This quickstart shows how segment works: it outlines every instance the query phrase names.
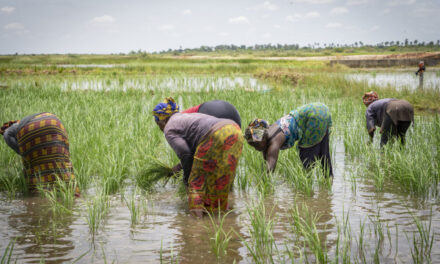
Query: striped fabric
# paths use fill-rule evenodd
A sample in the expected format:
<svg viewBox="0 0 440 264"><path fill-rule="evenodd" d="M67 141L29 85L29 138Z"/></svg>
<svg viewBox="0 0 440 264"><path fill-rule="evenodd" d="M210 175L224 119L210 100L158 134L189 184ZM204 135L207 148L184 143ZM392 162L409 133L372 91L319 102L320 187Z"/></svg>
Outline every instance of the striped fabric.
<svg viewBox="0 0 440 264"><path fill-rule="evenodd" d="M34 189L38 183L48 184L56 182L58 175L62 179L67 182L74 178L73 168L70 160L69 143L66 131L62 123L54 114L48 113L41 113L32 118L17 134L17 139L19 148L19 152L22 157L24 166L24 173L30 189Z"/></svg>

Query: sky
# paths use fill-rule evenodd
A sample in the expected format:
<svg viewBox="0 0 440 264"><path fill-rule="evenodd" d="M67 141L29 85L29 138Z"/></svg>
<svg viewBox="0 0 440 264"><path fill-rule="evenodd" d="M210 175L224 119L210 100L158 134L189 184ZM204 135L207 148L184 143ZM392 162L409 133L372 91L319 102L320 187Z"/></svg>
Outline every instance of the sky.
<svg viewBox="0 0 440 264"><path fill-rule="evenodd" d="M405 39L423 41L437 41L440 37L440 0L272 0L268 1L248 0L163 0L157 1L145 0L141 1L127 0L0 0L0 54L63 53L126 53L139 50L151 52L182 48L192 48L225 44L245 45L264 44L298 44L302 46L315 43L349 44L361 41L366 44L374 44L387 41L404 41Z"/></svg>

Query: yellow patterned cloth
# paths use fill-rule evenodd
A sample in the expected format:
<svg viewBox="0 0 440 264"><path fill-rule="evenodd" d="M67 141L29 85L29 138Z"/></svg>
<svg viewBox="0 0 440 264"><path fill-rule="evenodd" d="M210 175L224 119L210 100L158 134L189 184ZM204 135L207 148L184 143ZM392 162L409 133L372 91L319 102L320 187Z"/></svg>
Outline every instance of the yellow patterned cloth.
<svg viewBox="0 0 440 264"><path fill-rule="evenodd" d="M157 121L165 120L173 114L179 112L179 106L176 104L175 100L171 97L166 97L163 102L156 105L152 112L155 119Z"/></svg>
<svg viewBox="0 0 440 264"><path fill-rule="evenodd" d="M240 127L235 124L230 124L222 127L212 133L198 145L195 154L190 176L188 182L188 200L190 210L201 209L211 210L216 209L227 210L228 206L228 196L230 189L235 177L235 173L239 159L241 155L244 141Z"/></svg>
<svg viewBox="0 0 440 264"><path fill-rule="evenodd" d="M54 114L48 113L41 113L32 118L29 122L20 129L17 134L17 139L19 148L19 152L22 157L24 168L24 173L30 190L35 190L36 185L40 183L49 184L56 182L58 177L67 182L74 179L74 175L72 165L70 160L69 143L66 131L62 123Z"/></svg>

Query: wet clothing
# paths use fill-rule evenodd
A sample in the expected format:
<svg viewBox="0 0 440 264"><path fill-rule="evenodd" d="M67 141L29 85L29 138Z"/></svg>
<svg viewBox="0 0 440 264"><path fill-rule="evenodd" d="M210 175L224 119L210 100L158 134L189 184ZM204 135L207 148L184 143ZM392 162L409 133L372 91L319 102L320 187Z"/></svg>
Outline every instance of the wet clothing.
<svg viewBox="0 0 440 264"><path fill-rule="evenodd" d="M22 157L24 168L24 173L30 190L35 190L38 183L48 184L52 184L57 181L58 177L67 182L74 179L74 175L72 165L70 160L69 143L66 131L62 123L54 114L48 113L40 113L26 117L6 130L4 136L6 143Z"/></svg>
<svg viewBox="0 0 440 264"><path fill-rule="evenodd" d="M386 110L386 107L389 102L397 99L388 98L384 98L386 99L380 99L375 101L368 106L366 110L366 122L367 130L370 131L377 126L381 126L383 121L383 117Z"/></svg>
<svg viewBox="0 0 440 264"><path fill-rule="evenodd" d="M194 154L198 145L211 132L227 124L235 124L234 121L227 119L221 119L209 115L198 113L176 113L171 116L164 129L164 134L168 142L179 158L184 171L184 182L187 183L191 171Z"/></svg>
<svg viewBox="0 0 440 264"><path fill-rule="evenodd" d="M404 100L392 100L387 104L384 116L382 125L382 129L381 146L385 145L388 141L390 137L399 137L403 145L405 142L405 135L411 123L414 122L414 111L412 105L408 102Z"/></svg>
<svg viewBox="0 0 440 264"><path fill-rule="evenodd" d="M242 153L243 139L240 128L235 123L222 126L214 130L198 144L197 148L194 155L194 159L188 181L188 201L190 210L197 209L203 209L205 208L209 210L218 209L224 210L228 209L228 194L235 177L235 173L239 159Z"/></svg>
<svg viewBox="0 0 440 264"><path fill-rule="evenodd" d="M292 147L298 140L298 146L304 148L312 147L322 141L328 130L332 125L331 115L327 106L321 103L311 103L300 107L292 111L287 115L276 121L276 123L284 134L286 138L285 142L281 148L282 149L286 149Z"/></svg>
<svg viewBox="0 0 440 264"><path fill-rule="evenodd" d="M213 116L219 118L223 118L232 120L236 123L241 127L241 119L239 114L236 108L231 104L225 101L219 100L212 100L214 101L209 101L199 105L189 108L181 113L196 113L196 112L205 114Z"/></svg>
<svg viewBox="0 0 440 264"><path fill-rule="evenodd" d="M329 176L333 176L332 166L330 154L329 139L329 132L327 131L323 139L317 144L309 148L305 148L299 147L299 155L305 169L309 168L315 160L320 160L323 169L328 170Z"/></svg>

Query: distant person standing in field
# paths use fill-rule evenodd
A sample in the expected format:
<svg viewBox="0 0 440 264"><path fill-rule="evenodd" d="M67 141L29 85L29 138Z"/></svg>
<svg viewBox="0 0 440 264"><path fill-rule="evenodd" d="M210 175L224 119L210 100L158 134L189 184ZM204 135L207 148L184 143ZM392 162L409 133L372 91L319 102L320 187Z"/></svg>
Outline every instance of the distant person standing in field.
<svg viewBox="0 0 440 264"><path fill-rule="evenodd" d="M232 120L236 123L241 127L241 119L239 113L235 107L231 104L225 101L219 100L212 100L193 107L186 109L180 113L201 113L213 116L219 118L223 118Z"/></svg>
<svg viewBox="0 0 440 264"><path fill-rule="evenodd" d="M418 67L419 65L419 68L417 72L415 74L419 76L419 88L423 88L423 84L424 74L425 68L424 61L420 61Z"/></svg>
<svg viewBox="0 0 440 264"><path fill-rule="evenodd" d="M241 129L235 122L229 119L224 119L200 113L179 113L179 107L171 97L165 99L163 103L156 105L152 112L155 119L156 123L163 132L168 142L179 158L184 171L183 180L187 188L189 208L191 213L199 217L203 216L205 210L228 210L228 196L230 188L235 177L235 172L242 152L243 140Z"/></svg>
<svg viewBox="0 0 440 264"><path fill-rule="evenodd" d="M74 181L74 173L70 159L69 144L67 133L61 121L53 114L45 112L27 116L21 120L15 120L4 123L0 130L0 134L2 134L7 145L22 157L25 177L30 191L35 191L37 186L41 184L45 187L50 187L60 179L66 182ZM79 189L76 187L76 195L79 196Z"/></svg>
<svg viewBox="0 0 440 264"><path fill-rule="evenodd" d="M366 112L366 123L368 132L370 136L371 142L373 142L374 134L376 126L381 127L380 132L382 135L380 145L381 147L387 143L391 137L399 137L402 144L405 144L405 135L411 123L414 122L414 111L412 106L408 101L390 98L380 99L379 98L376 92L372 91L364 94L362 98L365 105L367 107Z"/></svg>
<svg viewBox="0 0 440 264"><path fill-rule="evenodd" d="M333 176L329 143L329 136L332 123L330 112L327 106L321 103L311 103L302 106L292 111L287 115L282 117L273 124L269 126L267 121L260 119L253 120L245 130L245 138L249 144L258 151L262 152L267 165L267 170L273 172L276 166L280 149L281 150L292 148L298 141L299 155L304 167L308 169L314 161L320 161L326 175Z"/></svg>

